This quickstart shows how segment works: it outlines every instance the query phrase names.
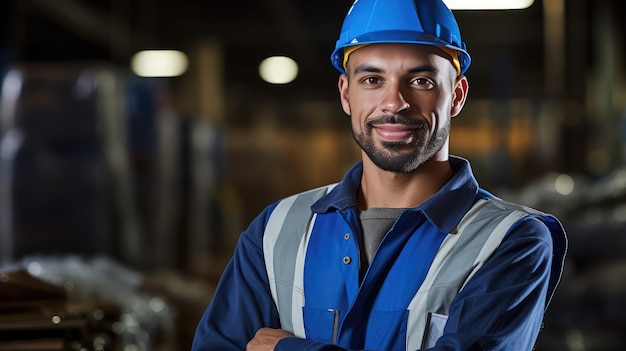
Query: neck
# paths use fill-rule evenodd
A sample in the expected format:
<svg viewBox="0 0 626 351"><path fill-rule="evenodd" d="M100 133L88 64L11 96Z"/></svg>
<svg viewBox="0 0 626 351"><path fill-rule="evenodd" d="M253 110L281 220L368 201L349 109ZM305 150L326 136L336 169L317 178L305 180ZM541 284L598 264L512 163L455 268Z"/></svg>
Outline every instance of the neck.
<svg viewBox="0 0 626 351"><path fill-rule="evenodd" d="M363 164L363 173L360 190L357 196L357 204L359 208L366 209L375 207L398 208L407 208L419 206L443 187L453 174L452 169L448 160L430 160L423 164L416 170L410 173L392 172L382 170L376 166L368 159L364 157Z"/></svg>

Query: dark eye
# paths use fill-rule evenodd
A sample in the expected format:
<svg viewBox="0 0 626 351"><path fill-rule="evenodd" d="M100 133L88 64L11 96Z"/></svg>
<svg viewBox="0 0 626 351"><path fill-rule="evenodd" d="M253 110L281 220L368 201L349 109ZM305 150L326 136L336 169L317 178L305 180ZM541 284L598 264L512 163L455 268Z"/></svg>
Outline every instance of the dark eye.
<svg viewBox="0 0 626 351"><path fill-rule="evenodd" d="M381 82L380 78L376 77L365 77L361 82L366 85L373 85L378 84Z"/></svg>
<svg viewBox="0 0 626 351"><path fill-rule="evenodd" d="M427 78L419 77L421 78L415 78L415 79L411 81L411 85L412 85L420 89L432 89L434 86L434 82L431 80Z"/></svg>

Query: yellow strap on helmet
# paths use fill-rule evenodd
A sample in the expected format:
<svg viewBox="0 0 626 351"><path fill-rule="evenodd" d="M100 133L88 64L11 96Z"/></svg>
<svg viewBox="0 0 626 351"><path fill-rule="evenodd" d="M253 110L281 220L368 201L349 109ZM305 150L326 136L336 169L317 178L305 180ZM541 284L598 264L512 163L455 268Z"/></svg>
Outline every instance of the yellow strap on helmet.
<svg viewBox="0 0 626 351"><path fill-rule="evenodd" d="M362 44L360 45L356 45L347 47L344 49L343 66L344 70L347 71L347 63L349 55L356 50L368 44Z"/></svg>
<svg viewBox="0 0 626 351"><path fill-rule="evenodd" d="M436 46L450 56L450 58L455 69L456 69L457 75L460 75L461 71L459 58L457 50L451 49L446 47ZM343 63L343 67L346 72L347 70L347 62L350 54L356 50L368 44L360 44L362 45L357 45L346 47L344 50Z"/></svg>
<svg viewBox="0 0 626 351"><path fill-rule="evenodd" d="M460 62L459 59L458 51L456 50L445 47L438 47L441 49L450 56L453 65L457 72L457 76L461 74Z"/></svg>

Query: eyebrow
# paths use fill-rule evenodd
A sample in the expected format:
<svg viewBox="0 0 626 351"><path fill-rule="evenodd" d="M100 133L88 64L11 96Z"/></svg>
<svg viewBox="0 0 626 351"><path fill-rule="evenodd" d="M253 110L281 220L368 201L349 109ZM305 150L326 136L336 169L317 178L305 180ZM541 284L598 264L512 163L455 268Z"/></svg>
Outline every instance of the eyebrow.
<svg viewBox="0 0 626 351"><path fill-rule="evenodd" d="M354 71L354 74L365 73L384 73L384 70L378 67L366 64L362 64L364 65L357 66ZM431 65L421 65L408 70L407 73L420 73L425 72L436 73L439 71Z"/></svg>

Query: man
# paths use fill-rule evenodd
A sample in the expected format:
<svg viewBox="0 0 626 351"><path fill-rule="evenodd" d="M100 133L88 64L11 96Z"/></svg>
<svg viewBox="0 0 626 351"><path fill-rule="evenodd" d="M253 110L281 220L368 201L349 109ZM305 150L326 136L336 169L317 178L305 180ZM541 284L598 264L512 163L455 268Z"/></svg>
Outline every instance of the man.
<svg viewBox="0 0 626 351"><path fill-rule="evenodd" d="M242 235L210 305L199 323L192 349L196 350L531 350L536 340L544 312L560 278L566 243L564 230L556 218L522 206L506 203L479 188L467 161L449 154L448 148L451 119L460 113L468 93L468 81L464 74L471 62L451 11L440 0L356 0L347 15L331 61L341 73L338 86L343 109L350 117L354 138L362 150L362 161L354 166L340 183L316 189L284 199L265 209Z"/></svg>

